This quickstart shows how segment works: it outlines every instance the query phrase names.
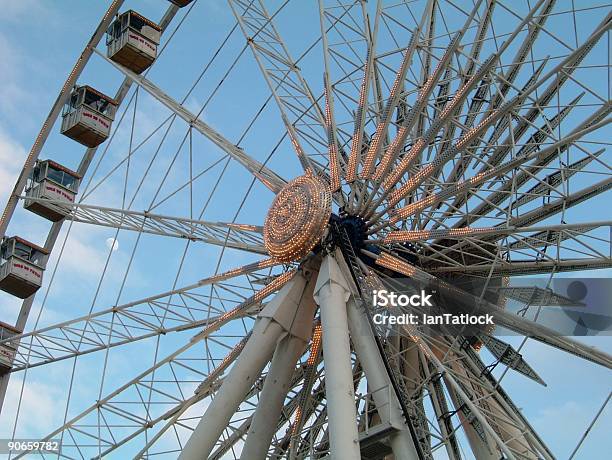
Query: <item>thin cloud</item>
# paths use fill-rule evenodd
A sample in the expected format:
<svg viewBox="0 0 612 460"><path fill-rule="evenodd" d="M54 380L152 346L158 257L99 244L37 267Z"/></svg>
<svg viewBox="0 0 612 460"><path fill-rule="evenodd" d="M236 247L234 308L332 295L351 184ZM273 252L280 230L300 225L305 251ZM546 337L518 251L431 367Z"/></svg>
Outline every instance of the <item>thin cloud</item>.
<svg viewBox="0 0 612 460"><path fill-rule="evenodd" d="M54 2L45 2L41 0L21 0L13 1L3 2L2 8L4 13L0 16L0 22L16 24L20 24L26 21L30 22L44 22L47 26L57 24L60 17L56 10L50 7Z"/></svg>
<svg viewBox="0 0 612 460"><path fill-rule="evenodd" d="M4 206L13 187L21 166L26 156L26 150L18 141L14 139L0 125L0 203Z"/></svg>
<svg viewBox="0 0 612 460"><path fill-rule="evenodd" d="M60 424L63 413L63 388L54 384L28 379L23 387L23 393L19 399L22 385L22 380L18 378L12 378L9 384L7 395L13 395L13 397L6 398L3 413L4 419L9 423L3 423L0 429L0 436L7 438L12 438L13 425L19 408L18 434L22 437L28 437L35 438L40 437L41 433L47 433Z"/></svg>

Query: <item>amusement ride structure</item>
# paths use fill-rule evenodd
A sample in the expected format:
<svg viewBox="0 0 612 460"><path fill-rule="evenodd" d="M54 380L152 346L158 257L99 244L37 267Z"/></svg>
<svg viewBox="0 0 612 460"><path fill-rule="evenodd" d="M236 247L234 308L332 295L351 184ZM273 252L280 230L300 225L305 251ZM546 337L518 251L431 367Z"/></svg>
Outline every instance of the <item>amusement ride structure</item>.
<svg viewBox="0 0 612 460"><path fill-rule="evenodd" d="M272 147L230 139L219 122L214 126L188 100L171 97L175 90L156 83L157 62L197 9L213 7L203 1L171 1L158 23L114 0L70 73L25 162L1 219L0 289L23 300L17 321L0 327L0 397L22 400L25 392L7 393L9 381L66 363L64 421L39 440L61 440L61 452L35 452L42 457L89 458L274 459L555 459L555 450L535 430L501 382L508 372L545 386L522 349L527 339L555 348L560 360L568 353L599 367L612 368L612 356L542 325L528 312L571 305L573 300L548 288L512 286L513 277L538 276L549 284L557 274L611 268L611 223L603 198L612 185L607 148L610 136L610 7L558 0L397 0L383 1L345 0L298 2L318 20L313 42L286 35L300 35L301 19L282 15L297 2L277 2L270 11L262 0L228 0L233 27L219 43L188 57L193 60L212 54L191 90L217 66L219 83L211 88L211 99L240 62L248 60L269 92L264 105L251 116L247 109L251 88L225 93L242 107L232 115L250 131L266 108L283 127ZM118 300L40 328L30 314L40 293L51 289L64 245L72 227L115 229L111 259L117 235L138 235L127 269L118 281ZM438 295L440 311L494 316L495 327L456 329L374 322L375 313L425 313L419 306L381 309L372 305L373 290L430 290ZM160 274L177 280L166 290L152 267L146 295L121 301L141 237L163 251L164 244L184 244L174 255L180 268ZM164 196L160 188L182 164L161 139L152 160L171 158L161 179L149 180L156 167L133 168L141 147L169 124L187 132L177 152L188 147L188 178ZM143 113L135 107L145 95L171 115L138 146L132 134L121 158L105 154L120 126L134 127ZM225 198L216 190L229 164L252 181L235 215L224 221L204 220L210 202L223 208ZM126 171L122 204L113 207L91 192L105 163ZM85 147L81 163L73 170L60 163L44 145L57 131ZM35 245L30 234L8 235L11 218L27 211L50 222L47 240ZM90 59L124 80L115 93L82 80ZM73 403L79 363L87 359L103 367L86 375L97 394L85 404ZM130 376L113 374L113 355L148 342ZM125 196L134 176L141 180L135 193L146 193L148 182L162 183L144 212ZM185 263L189 254L203 246L219 250L202 265ZM221 271L221 260L226 252L249 262ZM232 38L244 46L234 61L222 59ZM518 348L506 342L502 331L526 337ZM17 428L19 417L36 416L19 412L0 418ZM193 170L196 155L209 162L201 174ZM82 303L82 298L65 294L63 305ZM297 55L282 36L302 44ZM210 194L193 193L203 179ZM239 214L245 202L253 204L249 213ZM104 292L103 282L85 288ZM41 309L55 301L45 295ZM195 148L197 135L207 143ZM183 271L192 282L181 284Z"/></svg>

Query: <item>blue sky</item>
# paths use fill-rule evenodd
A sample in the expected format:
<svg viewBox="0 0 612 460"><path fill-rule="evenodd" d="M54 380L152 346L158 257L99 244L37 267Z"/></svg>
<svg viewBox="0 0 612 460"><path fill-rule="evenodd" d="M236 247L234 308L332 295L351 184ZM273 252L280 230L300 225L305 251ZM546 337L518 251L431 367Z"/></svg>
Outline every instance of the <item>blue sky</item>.
<svg viewBox="0 0 612 460"><path fill-rule="evenodd" d="M107 7L107 2L86 2L79 0L2 0L3 13L0 20L0 202L4 203L32 143L69 70ZM47 295L38 325L52 324L119 303L169 289L174 283L184 241L145 236L138 244L125 287L119 295L121 283L136 241L135 234L120 232L118 250L110 254L106 241L115 236L112 230L76 224L70 231L59 267ZM510 371L503 379L508 392L559 458L567 457L610 390L610 372L528 340L522 353L548 384L546 389ZM176 99L182 98L201 69L234 23L223 1L201 0L148 77ZM235 143L269 93L248 49L234 70L203 112L203 119ZM184 144L158 194L157 189L187 131L183 123L176 123L131 206L139 211L156 204L154 213L190 216L188 188L171 195L188 177L189 152ZM25 386L18 435L33 437L43 435L61 423L65 409L66 375L72 363L60 363L30 371ZM100 359L91 356L79 361L69 414L75 412L150 364L138 356L150 356L154 342L146 341L122 351L113 350L109 355L110 369L103 387L99 389ZM128 122L83 185L92 191L85 202L113 207L122 207L125 164L101 181L125 157L131 137ZM206 209L204 220L233 220L252 181L240 166L231 162L210 205ZM297 1L279 17L281 34L286 36L294 58L320 33L316 6ZM199 171L221 160L193 186L195 218L200 212L224 165L223 155L196 132L193 137L193 171ZM278 114L270 102L241 145L262 162L284 132ZM197 112L245 43L238 31L185 105ZM176 284L181 286L214 273L220 250L202 245L193 245ZM137 144L170 113L144 92L139 92L133 143ZM608 406L577 458L602 460L611 449L612 409ZM80 80L113 95L123 76L95 55ZM76 170L84 148L53 131L41 157L52 158ZM235 221L260 224L273 195L261 185L255 183ZM162 136L159 132L132 158L126 194L130 202ZM49 224L19 209L8 231L42 244ZM270 162L270 166L288 179L298 174L298 165L290 148L285 142ZM300 67L317 95L322 87L321 56L316 48ZM3 413L0 436L11 435L16 400L21 388L20 379L14 378L10 387L11 395ZM160 0L133 0L125 3L153 20L159 20L167 4ZM20 304L3 292L0 296L0 320L14 322ZM238 251L227 251L219 263L223 269L253 261L253 257ZM162 340L161 351L170 351L192 334L188 333ZM612 353L611 337L594 337L584 341ZM28 327L32 328L45 296L39 294ZM94 299L95 288L108 259L108 268L98 296ZM57 250L49 266L54 268L58 255ZM51 277L50 269L45 275L47 284ZM100 148L95 163L103 156Z"/></svg>

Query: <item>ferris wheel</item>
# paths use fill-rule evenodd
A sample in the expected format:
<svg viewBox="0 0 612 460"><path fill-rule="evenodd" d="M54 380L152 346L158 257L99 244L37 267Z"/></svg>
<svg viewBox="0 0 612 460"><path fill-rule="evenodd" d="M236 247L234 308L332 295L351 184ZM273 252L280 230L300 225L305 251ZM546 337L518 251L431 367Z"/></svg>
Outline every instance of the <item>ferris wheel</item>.
<svg viewBox="0 0 612 460"><path fill-rule="evenodd" d="M610 372L612 356L541 323L540 312L583 304L554 289L554 280L570 272L586 279L591 271L612 268L611 221L606 201L612 182L607 149L610 137L610 6L558 0L434 0L275 2L256 0L148 2L113 0L72 69L24 164L1 219L0 289L22 303L16 321L0 323L0 393L5 409L0 418L15 439L33 438L22 422L38 415L28 412L29 378L53 378L59 410L52 430L40 433L33 454L45 458L316 459L555 459L559 454L533 426L504 383L515 375L529 385L547 385L526 352L534 341L552 349L560 362L570 356ZM373 293L385 290L417 295L425 287L437 294L439 313L492 315L495 326L450 327L376 320L394 314L424 314L423 302L382 308L372 304ZM75 263L84 235L95 233L109 242L104 258L90 254ZM10 234L12 218L23 215L45 224L46 241L31 233ZM609 397L577 440L574 459L602 414ZM515 278L543 280L544 286L515 286ZM222 34L204 31L213 21L228 25Z"/></svg>

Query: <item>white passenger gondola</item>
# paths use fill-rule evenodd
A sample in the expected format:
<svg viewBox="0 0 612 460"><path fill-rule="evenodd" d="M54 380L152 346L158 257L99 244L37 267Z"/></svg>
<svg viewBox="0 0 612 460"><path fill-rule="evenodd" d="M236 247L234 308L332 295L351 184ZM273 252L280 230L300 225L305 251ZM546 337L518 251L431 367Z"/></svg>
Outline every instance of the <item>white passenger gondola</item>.
<svg viewBox="0 0 612 460"><path fill-rule="evenodd" d="M46 160L42 161L38 161L33 170L28 182L26 189L26 198L24 204L25 209L35 213L51 221L56 222L66 217L68 211L60 205L63 203L74 203L81 177L78 173L77 173L51 160ZM48 200L52 200L56 203L48 203L37 201L40 199Z"/></svg>
<svg viewBox="0 0 612 460"><path fill-rule="evenodd" d="M17 344L11 341L5 342L3 341L10 339L15 336L21 334L21 331L12 326L0 321L0 343L0 354L0 375L4 375L10 371L15 357Z"/></svg>
<svg viewBox="0 0 612 460"><path fill-rule="evenodd" d="M19 237L10 237L4 239L0 246L0 289L22 299L26 298L33 294L41 287L44 269L43 266L43 258L49 254L47 250Z"/></svg>
<svg viewBox="0 0 612 460"><path fill-rule="evenodd" d="M95 147L103 142L109 137L112 123L117 105L116 101L109 97L86 85L74 89L68 101L64 106L61 133L90 148Z"/></svg>
<svg viewBox="0 0 612 460"><path fill-rule="evenodd" d="M119 15L107 30L107 55L110 59L139 74L151 66L157 56L157 47L160 40L161 30L159 26L136 12L131 10Z"/></svg>

